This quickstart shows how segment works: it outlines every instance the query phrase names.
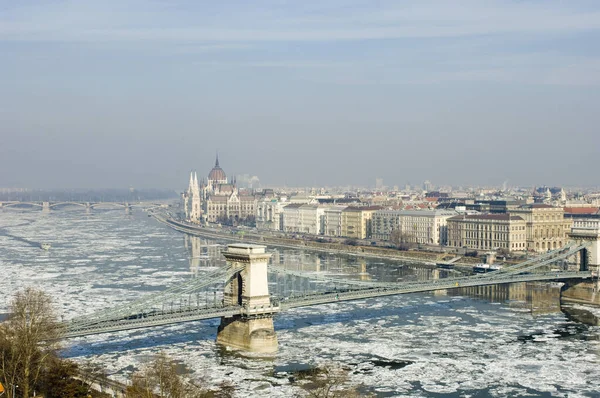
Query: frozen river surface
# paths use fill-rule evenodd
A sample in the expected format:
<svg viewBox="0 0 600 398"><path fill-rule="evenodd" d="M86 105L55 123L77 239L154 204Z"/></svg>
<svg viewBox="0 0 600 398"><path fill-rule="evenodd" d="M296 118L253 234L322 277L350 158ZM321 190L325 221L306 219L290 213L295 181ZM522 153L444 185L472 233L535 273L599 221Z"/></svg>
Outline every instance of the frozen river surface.
<svg viewBox="0 0 600 398"><path fill-rule="evenodd" d="M276 370L290 366L336 363L349 367L352 381L381 396L465 397L482 396L600 396L599 327L576 323L560 312L534 316L528 311L508 303L496 303L464 296L436 296L432 294L413 294L291 310L277 316L274 323L281 347L274 359L255 359L224 353L214 345L219 319L147 330L86 337L67 341L64 355L79 361L92 360L103 365L113 377L122 381L152 354L161 351L185 363L191 376L216 384L225 381L233 383L239 397L267 396L289 397L300 391ZM85 212L65 209L51 212L0 210L0 264L5 288L0 290L0 312L6 312L8 303L14 292L27 286L42 288L51 295L60 314L66 319L127 302L191 278L198 278L223 263L216 243L188 237L167 228L140 212L128 215L123 211ZM400 264L310 254L286 249L274 256L281 264L301 263L318 264L325 269L382 280L398 274L405 278L422 278L418 272L403 271ZM50 251L42 251L38 245L43 242L52 244Z"/></svg>

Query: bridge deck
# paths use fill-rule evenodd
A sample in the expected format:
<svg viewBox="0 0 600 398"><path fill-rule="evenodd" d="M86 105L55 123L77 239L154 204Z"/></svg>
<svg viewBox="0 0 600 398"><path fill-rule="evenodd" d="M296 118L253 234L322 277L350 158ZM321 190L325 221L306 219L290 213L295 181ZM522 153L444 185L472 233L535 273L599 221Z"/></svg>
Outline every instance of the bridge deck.
<svg viewBox="0 0 600 398"><path fill-rule="evenodd" d="M395 295L433 291L443 289L449 289L510 283L538 281L558 281L570 279L587 279L592 277L591 272L569 271L567 272L551 272L516 274L500 274L483 277L461 278L452 278L429 281L401 284L394 286L387 284L383 287L372 287L346 291L333 291L296 297L282 298L278 306L255 308L248 309L239 306L199 308L191 307L182 310L161 312L154 314L143 314L139 318L123 317L116 319L103 319L96 323L92 321L82 326L65 324L67 331L63 336L67 338L145 328L222 317L230 317L235 315L250 316L257 316L276 313L280 310L338 302Z"/></svg>

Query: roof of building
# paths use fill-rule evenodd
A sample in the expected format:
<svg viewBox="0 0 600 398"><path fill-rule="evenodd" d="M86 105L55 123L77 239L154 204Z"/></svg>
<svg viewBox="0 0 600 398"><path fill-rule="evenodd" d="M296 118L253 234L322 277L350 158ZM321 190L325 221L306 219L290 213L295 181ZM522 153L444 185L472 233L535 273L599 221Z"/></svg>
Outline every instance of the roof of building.
<svg viewBox="0 0 600 398"><path fill-rule="evenodd" d="M224 195L213 195L209 196L207 201L212 202L227 202L229 198L228 196Z"/></svg>
<svg viewBox="0 0 600 398"><path fill-rule="evenodd" d="M600 212L600 208L596 207L565 207L564 209L565 213L572 214L595 214L599 212Z"/></svg>
<svg viewBox="0 0 600 398"><path fill-rule="evenodd" d="M215 165L211 171L209 172L208 179L214 181L223 181L227 178L225 173L219 164L218 153L217 155Z"/></svg>
<svg viewBox="0 0 600 398"><path fill-rule="evenodd" d="M345 208L343 211L346 212L354 212L371 211L375 211L383 209L383 207L381 206L368 206L360 207L350 206Z"/></svg>
<svg viewBox="0 0 600 398"><path fill-rule="evenodd" d="M233 184L219 184L218 187L219 192L222 194L230 194L234 192L235 190L235 188Z"/></svg>
<svg viewBox="0 0 600 398"><path fill-rule="evenodd" d="M317 198L317 201L322 204L336 204L355 203L360 203L360 199L358 198Z"/></svg>
<svg viewBox="0 0 600 398"><path fill-rule="evenodd" d="M520 206L520 208L529 209L533 209L552 208L557 208L551 205L540 203L534 203L532 204L528 204Z"/></svg>
<svg viewBox="0 0 600 398"><path fill-rule="evenodd" d="M525 221L522 217L514 215L506 214L469 214L465 215L461 215L449 218L448 220L484 220L513 221Z"/></svg>
<svg viewBox="0 0 600 398"><path fill-rule="evenodd" d="M426 216L453 216L459 214L453 210L440 209L435 210L382 210L375 213L378 214L390 214L403 215Z"/></svg>
<svg viewBox="0 0 600 398"><path fill-rule="evenodd" d="M286 205L284 209L290 210L291 209L297 209L304 205L302 204L304 203L291 203L287 205Z"/></svg>

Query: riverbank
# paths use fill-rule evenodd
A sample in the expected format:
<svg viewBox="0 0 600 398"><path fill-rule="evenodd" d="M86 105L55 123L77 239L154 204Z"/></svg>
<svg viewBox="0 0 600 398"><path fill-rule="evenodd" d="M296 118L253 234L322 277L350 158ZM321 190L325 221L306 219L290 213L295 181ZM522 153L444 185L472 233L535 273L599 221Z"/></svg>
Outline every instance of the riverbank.
<svg viewBox="0 0 600 398"><path fill-rule="evenodd" d="M438 260L440 253L417 251L400 251L395 249L367 246L354 246L331 242L321 242L286 238L264 235L254 232L244 231L244 235L234 234L228 231L220 230L193 225L170 218L157 213L151 213L156 220L178 231L207 238L238 242L259 244L284 248L299 249L377 259L395 260L422 265L434 265ZM463 257L453 265L462 268L471 268L481 260L475 257Z"/></svg>

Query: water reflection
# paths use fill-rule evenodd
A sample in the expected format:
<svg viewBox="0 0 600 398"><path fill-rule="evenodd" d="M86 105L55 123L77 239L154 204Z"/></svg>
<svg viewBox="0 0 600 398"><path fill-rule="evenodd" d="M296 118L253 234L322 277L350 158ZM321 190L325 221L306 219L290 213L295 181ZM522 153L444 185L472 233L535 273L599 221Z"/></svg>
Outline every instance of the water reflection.
<svg viewBox="0 0 600 398"><path fill-rule="evenodd" d="M189 265L190 271L194 277L198 276L198 272L200 268L212 267L216 267L224 265L225 261L221 253L224 247L224 246L213 241L196 236L184 234L184 248L188 251L189 259Z"/></svg>
<svg viewBox="0 0 600 398"><path fill-rule="evenodd" d="M441 279L469 274L470 270L450 269L441 269L431 265L417 265L396 260L372 259L334 253L313 252L299 249L277 248L269 246L266 250L272 254L271 264L291 270L309 273L317 273L344 280L376 281L383 282L414 282ZM467 296L499 303L508 303L511 308L526 309L532 314L537 315L560 312L560 284L543 282L522 282L524 283L503 284L434 291L433 295ZM196 276L199 268L225 265L222 253L228 242L220 242L195 236L184 235L185 245L189 252L190 270ZM311 291L318 291L326 287L314 283L310 283L300 278L293 278L282 275L270 275L271 294L281 296L295 292L307 293Z"/></svg>
<svg viewBox="0 0 600 398"><path fill-rule="evenodd" d="M448 295L455 296L459 296L463 295L500 303L508 302L510 307L515 308L528 309L532 314L537 315L560 312L560 284L541 282L524 282L520 283L503 284L462 288L450 290Z"/></svg>

